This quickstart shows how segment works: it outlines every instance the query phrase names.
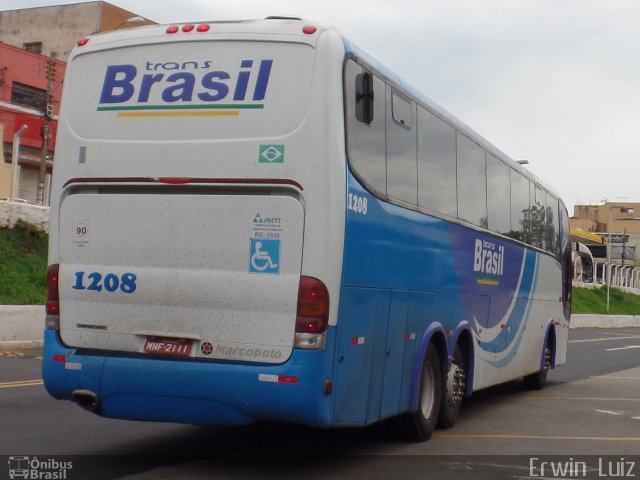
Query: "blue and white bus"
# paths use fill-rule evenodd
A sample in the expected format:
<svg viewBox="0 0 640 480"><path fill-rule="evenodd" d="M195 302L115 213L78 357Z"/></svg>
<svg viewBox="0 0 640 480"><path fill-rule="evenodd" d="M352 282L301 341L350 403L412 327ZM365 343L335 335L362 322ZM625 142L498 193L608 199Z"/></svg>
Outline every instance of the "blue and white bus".
<svg viewBox="0 0 640 480"><path fill-rule="evenodd" d="M43 369L46 388L54 398L70 400L99 415L110 418L217 425L240 425L266 419L321 427L364 426L393 416L412 439L427 440L437 424L449 428L456 420L465 394L523 376L529 386L542 389L548 370L565 362L569 321L571 257L567 211L558 196L517 163L354 46L332 28L293 19L271 18L260 21L226 22L153 26L95 35L80 41L69 58L59 128L51 197L50 261Z"/></svg>

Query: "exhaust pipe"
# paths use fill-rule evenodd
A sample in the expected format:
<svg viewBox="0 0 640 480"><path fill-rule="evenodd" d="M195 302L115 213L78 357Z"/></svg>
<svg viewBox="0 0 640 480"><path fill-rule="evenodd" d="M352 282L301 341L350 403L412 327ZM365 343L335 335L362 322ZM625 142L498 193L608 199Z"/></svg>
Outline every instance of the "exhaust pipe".
<svg viewBox="0 0 640 480"><path fill-rule="evenodd" d="M80 407L93 413L97 413L100 409L100 400L95 392L85 390L76 390L72 392L72 400L77 403Z"/></svg>

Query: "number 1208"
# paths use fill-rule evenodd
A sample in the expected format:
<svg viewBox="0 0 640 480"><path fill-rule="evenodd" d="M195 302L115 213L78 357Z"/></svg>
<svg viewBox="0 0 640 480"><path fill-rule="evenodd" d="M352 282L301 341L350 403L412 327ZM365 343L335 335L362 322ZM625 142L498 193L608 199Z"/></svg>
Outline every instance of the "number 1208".
<svg viewBox="0 0 640 480"><path fill-rule="evenodd" d="M98 272L94 272L87 274L81 271L75 273L75 283L72 287L77 290L86 290L100 292L104 289L108 292L115 292L119 290L124 293L129 294L134 292L137 287L136 283L137 277L134 273L124 273L119 277L115 274L109 273L104 276ZM87 284L85 286L85 276Z"/></svg>

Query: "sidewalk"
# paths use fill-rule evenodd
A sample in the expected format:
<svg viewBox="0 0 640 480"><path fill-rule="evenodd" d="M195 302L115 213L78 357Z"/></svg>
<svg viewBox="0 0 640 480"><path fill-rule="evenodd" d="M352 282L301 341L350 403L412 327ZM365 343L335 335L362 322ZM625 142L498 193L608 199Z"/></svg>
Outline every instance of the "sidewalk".
<svg viewBox="0 0 640 480"><path fill-rule="evenodd" d="M32 306L0 306L0 351L4 350L38 348L42 346L42 338L44 326L45 308L41 304ZM640 315L631 316L615 315L572 315L570 329L583 328L609 328L640 327Z"/></svg>
<svg viewBox="0 0 640 480"><path fill-rule="evenodd" d="M636 327L640 327L640 315L611 315L577 314L572 316L570 326L571 329L582 328L613 328Z"/></svg>
<svg viewBox="0 0 640 480"><path fill-rule="evenodd" d="M42 339L44 327L45 309L43 305L16 306L15 305L5 306L0 306L0 351L8 350L38 348L42 346Z"/></svg>

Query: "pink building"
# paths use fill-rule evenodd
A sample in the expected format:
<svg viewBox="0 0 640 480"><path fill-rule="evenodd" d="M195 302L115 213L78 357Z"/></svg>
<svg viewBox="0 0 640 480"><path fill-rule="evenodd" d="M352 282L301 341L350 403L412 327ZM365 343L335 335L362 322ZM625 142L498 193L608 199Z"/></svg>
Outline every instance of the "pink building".
<svg viewBox="0 0 640 480"><path fill-rule="evenodd" d="M47 185L51 171L62 85L66 63L55 60L50 66L48 57L9 45L0 42L0 129L3 143L2 147L3 157L0 163L0 197L10 197L13 173L12 161L14 134L20 130L23 125L27 125L20 138L19 166L17 191L12 196L32 202L36 201L37 182L40 165L43 140L44 111L47 105L46 98L48 81L47 73L50 68L52 92L49 110L51 116L47 154Z"/></svg>

